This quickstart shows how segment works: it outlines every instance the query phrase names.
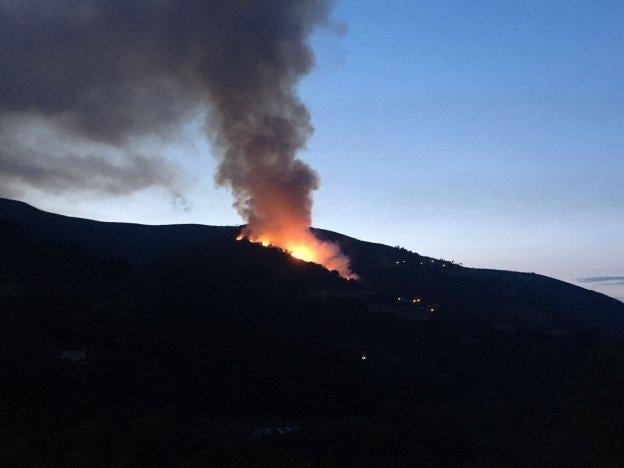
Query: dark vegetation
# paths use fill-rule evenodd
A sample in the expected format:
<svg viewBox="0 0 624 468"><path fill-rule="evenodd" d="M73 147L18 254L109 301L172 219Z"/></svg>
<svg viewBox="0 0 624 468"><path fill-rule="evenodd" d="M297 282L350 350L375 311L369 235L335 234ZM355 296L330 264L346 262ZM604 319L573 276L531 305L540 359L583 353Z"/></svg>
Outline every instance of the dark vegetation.
<svg viewBox="0 0 624 468"><path fill-rule="evenodd" d="M624 457L621 433L624 428L624 341L618 336L623 327L624 303L539 275L467 269L453 263L319 231L319 235L335 238L350 255L362 282L347 282L315 265L299 262L279 251L233 240L238 229L195 226L139 226L91 222L52 215L15 202L0 200L0 466L274 466L545 465L617 465ZM86 363L58 359L62 350L85 350ZM291 434L257 430L282 425L297 427Z"/></svg>

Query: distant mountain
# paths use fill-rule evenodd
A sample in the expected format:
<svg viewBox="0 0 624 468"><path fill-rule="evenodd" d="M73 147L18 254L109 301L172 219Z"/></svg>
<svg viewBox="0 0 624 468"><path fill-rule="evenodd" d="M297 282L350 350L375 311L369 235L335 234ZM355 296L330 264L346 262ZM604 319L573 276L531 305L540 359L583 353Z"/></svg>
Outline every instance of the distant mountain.
<svg viewBox="0 0 624 468"><path fill-rule="evenodd" d="M318 268L303 268L300 263L287 257L281 258L278 270L263 271L263 264L255 265L263 275L282 278L290 274L289 283L296 283L308 293L313 289L344 288L355 290L389 310L404 312L403 305L414 299L421 299L418 305L434 307L437 313L455 317L486 321L499 326L530 326L552 330L594 328L612 331L624 331L624 303L601 294L538 274L469 268L444 260L427 257L399 248L362 241L334 232L315 229L316 236L337 243L351 259L352 269L362 277L358 284L344 285L335 275ZM22 202L0 199L0 228L2 235L4 261L0 271L9 277L19 271L28 275L35 268L40 281L46 281L46 274L35 263L25 268L24 259L31 258L34 250L54 245L69 249L77 249L101 269L114 264L139 267L154 272L160 263L173 263L182 276L193 264L193 275L214 275L233 284L243 280L235 265L230 271L221 257L228 251L241 261L238 266L248 268L255 258L265 261L263 248L235 241L241 226L174 225L154 226L123 223L98 222L44 212ZM317 278L313 284L305 281L302 271L313 271ZM203 263L196 260L215 250L213 257ZM74 255L67 255L68 266L77 259ZM13 245L18 238L24 241L20 249ZM204 289L188 294L205 294L209 292ZM178 264L183 257L188 259L188 265ZM81 278L90 277L90 272L81 272ZM251 251L257 257L244 258ZM141 280L149 282L149 277L143 274ZM173 271L172 265L162 271Z"/></svg>
<svg viewBox="0 0 624 468"><path fill-rule="evenodd" d="M353 269L362 276L362 283L380 292L403 298L420 297L443 306L443 310L467 318L494 320L500 324L529 325L547 329L596 328L607 330L624 330L624 303L608 296L539 274L464 267L443 259L433 259L399 248L365 242L332 232L317 230L319 236L339 243L344 251L351 257Z"/></svg>

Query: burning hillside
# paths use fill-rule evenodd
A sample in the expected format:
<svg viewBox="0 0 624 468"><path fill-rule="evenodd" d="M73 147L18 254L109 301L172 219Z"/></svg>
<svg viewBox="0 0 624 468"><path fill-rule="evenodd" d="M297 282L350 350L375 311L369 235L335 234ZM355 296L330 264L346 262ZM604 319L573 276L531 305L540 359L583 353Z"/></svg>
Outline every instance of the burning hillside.
<svg viewBox="0 0 624 468"><path fill-rule="evenodd" d="M322 241L318 239L307 229L296 230L290 231L286 230L279 232L268 232L261 234L256 234L251 232L246 227L237 238L237 240L246 240L260 244L266 247L271 246L277 247L287 252L293 257L300 260L319 264L330 270L335 270L343 277L347 279L354 280L358 279L358 276L350 270L348 257L342 254L338 246L332 242Z"/></svg>

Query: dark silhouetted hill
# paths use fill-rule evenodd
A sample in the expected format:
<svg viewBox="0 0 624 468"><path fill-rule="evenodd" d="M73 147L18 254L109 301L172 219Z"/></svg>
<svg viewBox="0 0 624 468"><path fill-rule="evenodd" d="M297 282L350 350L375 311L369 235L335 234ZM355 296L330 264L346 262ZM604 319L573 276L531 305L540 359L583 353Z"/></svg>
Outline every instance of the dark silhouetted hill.
<svg viewBox="0 0 624 468"><path fill-rule="evenodd" d="M624 330L624 304L604 295L538 274L467 268L448 261L429 258L406 250L362 241L329 231L315 230L320 237L336 242L351 259L353 269L362 277L359 287L372 294L377 302L396 305L399 297L405 300L420 297L423 304L435 305L439 312L459 317L492 321L502 326L534 326L546 329L563 329L596 328L615 331ZM290 285L297 283L305 290L336 286L335 275L325 274L315 269L318 279L313 285L307 277L294 275L314 269L285 256L279 264L264 265L263 261L275 261L262 248L234 241L241 226L170 225L162 226L98 222L47 213L20 202L2 199L0 203L0 217L7 242L23 241L22 250L12 246L4 255L16 263L5 260L4 269L20 268L20 254L29 259L35 250L56 247L81 252L67 255L67 268L77 261L75 255L89 257L97 264L96 272L113 264L149 269L154 278L160 273L178 270L188 287L193 276L218 277L225 283L239 284L245 279L245 269L257 268L254 277L265 276L267 283L273 280ZM207 294L211 291L205 288L188 294ZM81 278L90 277L89 272L82 271ZM156 265L162 265L162 272L155 271ZM272 252L275 257L283 257L277 252ZM150 279L143 274L142 280Z"/></svg>
<svg viewBox="0 0 624 468"><path fill-rule="evenodd" d="M619 465L624 456L620 433L624 423L624 342L619 334L624 327L624 304L593 292L536 274L474 269L322 230L315 233L340 244L362 281L347 281L317 265L296 260L279 250L234 240L240 228L192 225L156 226L97 222L45 213L21 202L0 199L0 466L468 466Z"/></svg>

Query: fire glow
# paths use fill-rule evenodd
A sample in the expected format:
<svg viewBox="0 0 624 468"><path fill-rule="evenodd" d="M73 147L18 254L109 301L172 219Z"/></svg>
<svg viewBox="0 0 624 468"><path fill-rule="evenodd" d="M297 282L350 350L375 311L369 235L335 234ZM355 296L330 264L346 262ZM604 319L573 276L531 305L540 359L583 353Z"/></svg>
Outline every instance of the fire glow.
<svg viewBox="0 0 624 468"><path fill-rule="evenodd" d="M322 241L318 239L308 230L304 230L297 232L280 233L257 235L251 234L246 227L238 236L237 240L247 240L251 242L259 244L265 247L271 246L280 248L296 259L307 262L311 262L319 264L331 271L335 270L344 278L351 280L355 280L359 277L350 270L348 257L342 254L338 246L332 242Z"/></svg>

